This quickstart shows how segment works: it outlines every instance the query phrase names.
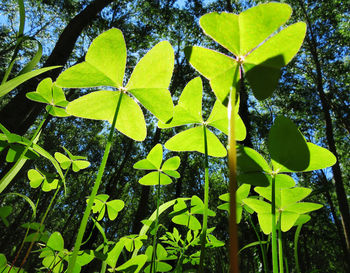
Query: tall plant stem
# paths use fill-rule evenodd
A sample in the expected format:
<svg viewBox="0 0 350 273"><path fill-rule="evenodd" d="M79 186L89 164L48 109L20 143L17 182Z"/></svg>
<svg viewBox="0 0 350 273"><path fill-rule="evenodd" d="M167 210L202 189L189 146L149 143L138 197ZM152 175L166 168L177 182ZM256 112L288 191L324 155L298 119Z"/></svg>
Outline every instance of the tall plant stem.
<svg viewBox="0 0 350 273"><path fill-rule="evenodd" d="M150 273L156 272L156 262L155 264L156 257L157 239L158 239L157 235L158 231L158 223L159 213L160 195L160 172L158 172L158 176L157 195L157 202L156 217L155 228L155 232L153 242L152 256L151 263Z"/></svg>
<svg viewBox="0 0 350 273"><path fill-rule="evenodd" d="M262 241L258 231L253 222L250 215L248 215L248 218L250 223L254 230L256 235L259 242L260 247L262 254L263 262L264 272L266 273L270 272L268 271L267 262L267 257L265 248L263 244L261 243Z"/></svg>
<svg viewBox="0 0 350 273"><path fill-rule="evenodd" d="M300 269L298 255L298 242L300 233L302 226L302 224L299 224L297 228L295 233L294 242L294 255L296 268L296 272L299 273L300 273Z"/></svg>
<svg viewBox="0 0 350 273"><path fill-rule="evenodd" d="M203 269L205 254L206 234L207 230L208 210L209 196L209 179L208 148L207 141L206 126L203 126L204 134L204 141L205 161L204 165L205 169L205 174L204 195L204 208L203 221L203 225L201 239L201 250L200 259L199 272L203 272Z"/></svg>
<svg viewBox="0 0 350 273"><path fill-rule="evenodd" d="M275 198L275 175L273 175L272 178L272 212L271 210L272 216L272 257L273 273L278 273L278 260L277 243L276 224L276 217Z"/></svg>
<svg viewBox="0 0 350 273"><path fill-rule="evenodd" d="M236 102L236 87L239 92L239 81L234 87L230 89L229 99L228 106L228 118L229 122L228 135L228 156L229 178L230 207L229 220L229 254L230 268L229 272L234 273L239 273L238 246L238 231L236 212L236 202L237 180L237 165L236 144L235 127L236 112L235 108ZM241 68L236 72L243 73Z"/></svg>
<svg viewBox="0 0 350 273"><path fill-rule="evenodd" d="M283 242L282 238L281 223L281 213L279 214L278 231L278 242L279 260L279 273L283 273L284 271L283 251Z"/></svg>
<svg viewBox="0 0 350 273"><path fill-rule="evenodd" d="M30 146L34 143L44 124L49 114L46 112L42 120L37 128L34 133L30 141L26 146L24 150L16 162L6 174L1 178L0 183L0 193L4 190L24 165L27 159L25 158L24 157ZM0 129L4 130L4 128L1 124Z"/></svg>
<svg viewBox="0 0 350 273"><path fill-rule="evenodd" d="M90 195L88 203L83 216L75 243L72 255L69 261L67 272L72 273L73 272L77 257L83 238L86 228L87 224L94 201L94 200L99 188L110 151L112 144L113 133L115 129L115 126L122 98L124 94L122 91L119 97L112 124L107 141L104 153L98 172L92 191Z"/></svg>

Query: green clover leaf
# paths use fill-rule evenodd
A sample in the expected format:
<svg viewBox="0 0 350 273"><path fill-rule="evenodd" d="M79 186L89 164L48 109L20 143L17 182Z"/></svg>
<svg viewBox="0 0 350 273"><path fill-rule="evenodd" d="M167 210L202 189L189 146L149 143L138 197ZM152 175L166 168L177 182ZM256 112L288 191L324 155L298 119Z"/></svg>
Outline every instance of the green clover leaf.
<svg viewBox="0 0 350 273"><path fill-rule="evenodd" d="M300 187L288 188L277 186L280 183L276 183L276 223L277 223L280 215L281 223L281 231L286 232L293 227L300 216L304 214L321 208L323 205L309 202L299 202L311 193L311 189ZM242 201L258 214L258 218L262 231L266 234L271 233L272 229L271 220L272 222L271 204L261 200L251 198L247 198ZM261 196L271 202L271 187L256 187L255 190Z"/></svg>
<svg viewBox="0 0 350 273"><path fill-rule="evenodd" d="M228 123L227 110L220 102L216 101L209 117L206 122L203 121L202 114L202 81L200 77L197 77L189 82L184 89L179 99L178 103L174 108L174 112L173 119L167 123L159 122L157 127L166 128L191 124L195 124L197 126L181 132L170 139L165 143L165 147L170 150L177 151L196 151L205 154L205 135L207 139L208 155L216 157L224 157L227 153L226 148L221 143L214 133L209 130L207 126L211 126L227 134ZM236 118L236 130L237 140L243 140L246 135L246 130L243 122L237 113Z"/></svg>
<svg viewBox="0 0 350 273"><path fill-rule="evenodd" d="M56 177L56 176L50 173L37 169L31 169L27 172L27 176L30 181L30 186L33 188L37 188L41 185L42 185L42 189L45 193L52 190L57 189L59 180Z"/></svg>
<svg viewBox="0 0 350 273"><path fill-rule="evenodd" d="M72 168L74 172L77 172L90 166L90 162L86 160L88 158L81 156L75 156L70 153L64 146L63 148L67 154L68 154L69 158L65 155L61 153L57 152L54 155L55 159L58 161L61 166L62 169L68 169L72 164Z"/></svg>
<svg viewBox="0 0 350 273"><path fill-rule="evenodd" d="M26 95L27 98L34 101L47 104L46 109L52 116L61 117L65 117L69 116L64 108L69 104L65 97L63 90L54 83L53 84L51 78L45 78L39 83L35 92L28 92Z"/></svg>
<svg viewBox="0 0 350 273"><path fill-rule="evenodd" d="M173 50L169 42L165 41L159 43L155 46L139 61L130 77L129 81L125 87L123 85L124 74L126 62L126 46L122 32L118 29L111 29L101 34L93 41L88 50L85 61L72 67L61 73L57 80L57 85L64 87L75 88L109 86L118 89L117 91L107 91L105 90L93 92L79 98L69 103L66 110L72 115L84 118L109 121L111 124L119 101L120 105L115 127L121 132L132 139L139 141L143 141L146 136L146 126L143 113L139 105L130 95L134 96L138 102L139 102L159 119L165 122L171 118L173 110L173 105L170 93L168 89L173 70L174 62L174 55Z"/></svg>
<svg viewBox="0 0 350 273"><path fill-rule="evenodd" d="M235 59L212 50L196 46L185 48L185 54L192 66L209 80L212 88L219 101L226 104L228 95L231 88L235 89L239 79L239 67L241 66L251 87L256 98L262 100L270 96L277 85L280 74L280 69L290 61L300 48L306 32L306 24L302 22L297 23L287 27L275 34L278 29L289 19L292 11L290 6L286 4L276 3L267 3L256 6L245 11L238 15L224 12L222 13L213 12L205 15L200 18L200 25L206 34L228 50L235 56Z"/></svg>
<svg viewBox="0 0 350 273"><path fill-rule="evenodd" d="M158 144L153 147L149 153L146 158L139 161L134 164L133 168L137 169L146 170L155 170L142 177L139 181L140 184L149 186L154 185L167 185L172 183L172 179L169 176L176 178L180 178L180 174L176 171L180 164L180 158L177 156L172 157L165 161L162 166L163 156L163 149L161 144Z"/></svg>
<svg viewBox="0 0 350 273"><path fill-rule="evenodd" d="M97 221L98 221L102 220L105 214L106 210L107 210L108 217L111 221L115 220L118 215L119 212L124 208L125 204L122 200L112 200L107 202L108 198L109 200L109 195L105 194L98 194L100 195L96 195L92 209L93 213L98 213ZM88 201L90 199L87 199L87 203Z"/></svg>
<svg viewBox="0 0 350 273"><path fill-rule="evenodd" d="M248 184L243 184L237 189L236 194L236 223L239 224L242 218L243 207L246 206L244 202L242 200L248 197L250 190L251 186ZM227 202L218 206L218 209L225 210L228 212L230 211L229 204L230 200L230 196L228 192L219 196L220 200Z"/></svg>

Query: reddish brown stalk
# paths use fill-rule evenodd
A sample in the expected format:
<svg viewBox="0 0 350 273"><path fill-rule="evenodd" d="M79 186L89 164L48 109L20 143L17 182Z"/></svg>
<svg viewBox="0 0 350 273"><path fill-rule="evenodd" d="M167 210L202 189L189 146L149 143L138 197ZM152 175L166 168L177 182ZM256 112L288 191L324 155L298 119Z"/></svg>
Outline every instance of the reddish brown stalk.
<svg viewBox="0 0 350 273"><path fill-rule="evenodd" d="M239 92L238 83L235 93L232 89L230 92L230 99L228 108L229 114L229 133L228 142L229 146L228 155L229 177L230 183L229 182L230 202L229 229L230 242L229 248L230 270L229 272L234 273L239 273L239 268L238 245L238 227L236 223L236 201L237 179L237 170L236 166L237 164L236 147L235 124L235 118L236 112L235 108L236 100L236 92Z"/></svg>

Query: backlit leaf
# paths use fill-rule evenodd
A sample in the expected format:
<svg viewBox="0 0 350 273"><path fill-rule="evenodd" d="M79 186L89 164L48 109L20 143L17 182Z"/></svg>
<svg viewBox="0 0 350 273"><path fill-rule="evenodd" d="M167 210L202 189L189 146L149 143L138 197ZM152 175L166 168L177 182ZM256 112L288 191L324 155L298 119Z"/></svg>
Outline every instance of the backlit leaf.
<svg viewBox="0 0 350 273"><path fill-rule="evenodd" d="M130 259L126 262L120 266L115 269L118 271L131 272L138 273L147 261L147 255L141 254Z"/></svg>
<svg viewBox="0 0 350 273"><path fill-rule="evenodd" d="M238 15L224 12L220 14L216 12L210 13L205 15L200 18L200 24L205 33L237 56L245 55L262 42L288 20L292 12L291 8L288 4L272 3L265 4L261 4L247 10Z"/></svg>
<svg viewBox="0 0 350 273"><path fill-rule="evenodd" d="M30 185L32 188L36 188L40 186L43 181L44 181L45 177L40 173L36 170L34 169L30 169L27 174L28 178L30 181Z"/></svg>
<svg viewBox="0 0 350 273"><path fill-rule="evenodd" d="M67 107L67 112L72 115L84 118L100 120L106 120L112 123L113 119L121 92L117 91L96 91L81 97L69 103ZM125 135L137 141L143 141L146 136L146 127L144 117L141 109L135 101L126 94L123 93L122 96L118 115L116 123L116 128Z"/></svg>
<svg viewBox="0 0 350 273"><path fill-rule="evenodd" d="M162 167L162 171L172 171L177 170L180 164L180 158L177 156L175 156L168 159L163 163Z"/></svg>
<svg viewBox="0 0 350 273"><path fill-rule="evenodd" d="M55 152L54 156L56 160L60 163L62 169L68 169L72 162L68 157L63 154L59 152Z"/></svg>
<svg viewBox="0 0 350 273"><path fill-rule="evenodd" d="M288 63L293 58L300 48L306 32L306 24L302 22L299 22L284 29L279 33L254 50L252 54L248 55L245 59L243 66L248 80L253 91L255 97L260 100L266 99L266 98L271 96L277 85L280 77L280 69ZM279 17L278 15L273 18Z"/></svg>
<svg viewBox="0 0 350 273"><path fill-rule="evenodd" d="M175 151L196 151L205 154L204 143L204 133L203 126L198 126L181 132L170 139L165 143L165 147L170 150ZM226 156L227 152L225 148L218 139L209 129L205 128L207 137L208 153L209 156L222 157Z"/></svg>
<svg viewBox="0 0 350 273"><path fill-rule="evenodd" d="M30 79L47 71L57 68L61 67L59 66L52 66L50 67L46 67L29 72L16 77L12 79L1 85L0 86L0 97L4 96L5 95L14 89L21 84Z"/></svg>
<svg viewBox="0 0 350 273"><path fill-rule="evenodd" d="M107 31L95 38L90 46L86 55L85 62L72 66L59 75L56 82L58 86L71 88L88 87L105 86L122 87L123 80L126 61L126 46L122 32L118 29L113 28Z"/></svg>
<svg viewBox="0 0 350 273"><path fill-rule="evenodd" d="M172 182L171 178L164 174L159 172L151 172L141 178L139 181L140 184L149 186L154 185L158 185L160 179L160 185L167 185L172 183ZM160 174L160 178L159 177Z"/></svg>
<svg viewBox="0 0 350 273"><path fill-rule="evenodd" d="M164 123L160 122L158 123L158 127L163 128L167 128L194 123L202 123L202 81L200 77L198 77L193 79L187 84L182 92L177 105L175 106L172 120L168 123Z"/></svg>
<svg viewBox="0 0 350 273"><path fill-rule="evenodd" d="M147 156L146 159L154 165L157 170L160 169L163 158L163 149L161 144L156 144L151 150Z"/></svg>
<svg viewBox="0 0 350 273"><path fill-rule="evenodd" d="M119 212L123 209L125 205L123 201L121 200L113 200L106 203L107 209L107 211L109 219L113 221L117 216Z"/></svg>
<svg viewBox="0 0 350 273"><path fill-rule="evenodd" d="M174 66L174 55L173 50L169 42L163 41L154 46L137 64L132 74L126 87L127 91L131 93L152 113L161 120L165 122L171 118L173 114L173 105L170 93L168 90Z"/></svg>
<svg viewBox="0 0 350 273"><path fill-rule="evenodd" d="M58 232L54 232L50 237L47 243L47 247L48 247L56 251L60 251L64 249L64 241L62 235Z"/></svg>
<svg viewBox="0 0 350 273"><path fill-rule="evenodd" d="M187 59L194 68L203 75L210 80L210 85L218 100L226 105L228 101L228 95L230 91L230 88L235 88L238 81L239 74L238 65L235 59L215 51L201 47L195 46L185 48L185 54Z"/></svg>
<svg viewBox="0 0 350 273"><path fill-rule="evenodd" d="M90 162L89 161L81 160L75 160L74 162L73 160L72 166L73 166L72 168L74 172L77 172L90 166Z"/></svg>

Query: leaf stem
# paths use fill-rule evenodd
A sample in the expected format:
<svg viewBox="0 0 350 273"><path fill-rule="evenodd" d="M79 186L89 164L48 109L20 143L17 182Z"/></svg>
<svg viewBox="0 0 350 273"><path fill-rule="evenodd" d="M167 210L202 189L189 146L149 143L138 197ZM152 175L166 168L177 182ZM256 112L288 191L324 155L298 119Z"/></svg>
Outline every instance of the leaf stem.
<svg viewBox="0 0 350 273"><path fill-rule="evenodd" d="M296 268L296 272L299 273L300 273L300 268L298 256L298 243L300 232L301 232L302 224L299 224L297 228L295 233L294 240L294 255Z"/></svg>
<svg viewBox="0 0 350 273"><path fill-rule="evenodd" d="M121 92L119 97L112 124L107 141L104 153L94 185L91 193L89 199L89 201L86 208L81 222L71 258L70 258L68 266L67 273L73 273L74 268L79 250L81 245L86 228L87 224L94 201L96 195L98 191L106 165L111 148L112 144L112 139L115 126L122 99L123 93Z"/></svg>
<svg viewBox="0 0 350 273"><path fill-rule="evenodd" d="M270 272L268 271L266 253L265 246L261 243L262 241L260 236L255 225L254 224L251 218L250 213L248 216L249 221L253 228L258 239L262 254L263 262L264 272L266 273Z"/></svg>
<svg viewBox="0 0 350 273"><path fill-rule="evenodd" d="M278 273L278 262L277 243L276 224L276 218L275 195L275 175L273 175L272 178L272 207L271 205L272 211L271 209L272 217L272 259L273 269L273 273Z"/></svg>
<svg viewBox="0 0 350 273"><path fill-rule="evenodd" d="M279 258L279 273L283 273L284 271L283 251L282 231L281 230L281 217L282 213L279 214L278 232L278 240Z"/></svg>
<svg viewBox="0 0 350 273"><path fill-rule="evenodd" d="M206 234L207 230L208 210L209 196L209 176L208 155L208 150L206 126L203 126L204 136L204 145L205 159L204 164L205 170L205 174L204 195L204 206L203 223L201 239L201 250L200 257L199 272L203 272L203 270L205 254Z"/></svg>
<svg viewBox="0 0 350 273"><path fill-rule="evenodd" d="M150 272L153 273L153 272L157 272L156 257L157 242L158 238L157 239L158 225L159 212L160 194L160 172L158 172L158 176L157 195L157 204L156 217L155 228L155 232L154 236L153 243L152 255Z"/></svg>
<svg viewBox="0 0 350 273"><path fill-rule="evenodd" d="M239 273L238 247L238 228L236 222L236 201L237 179L237 164L236 147L235 124L235 114L236 93L234 89L235 88L231 88L230 93L228 108L229 129L228 142L229 149L228 152L229 179L230 206L229 221L229 248L230 272Z"/></svg>

